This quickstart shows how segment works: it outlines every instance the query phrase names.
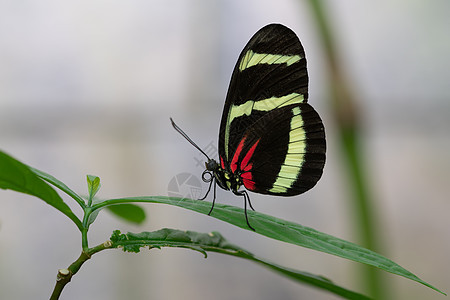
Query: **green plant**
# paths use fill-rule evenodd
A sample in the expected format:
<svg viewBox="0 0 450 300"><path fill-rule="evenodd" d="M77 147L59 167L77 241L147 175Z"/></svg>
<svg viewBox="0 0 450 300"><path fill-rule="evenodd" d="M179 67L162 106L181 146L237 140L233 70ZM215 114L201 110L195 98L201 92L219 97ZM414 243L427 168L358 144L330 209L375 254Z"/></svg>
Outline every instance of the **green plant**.
<svg viewBox="0 0 450 300"><path fill-rule="evenodd" d="M231 244L219 232L203 233L165 228L152 232L130 233L123 234L117 230L112 233L110 239L99 245L90 247L87 235L90 225L94 222L100 210L104 208L112 209L114 213L128 220L139 223L145 219L144 211L133 203L153 203L177 206L204 214L209 214L210 203L196 200L157 196L120 198L101 201L94 198L100 187L100 178L87 175L88 197L84 199L59 180L50 175L21 163L0 150L0 188L8 189L38 197L64 214L80 229L82 249L79 258L68 267L58 270L56 283L50 299L58 299L65 286L79 270L83 264L95 254L106 249L120 248L127 252L139 252L142 247L152 248L173 247L184 248L198 251L207 256L207 252L217 252L253 261L300 283L305 283L348 299L369 299L368 297L341 287L324 277L280 266L257 256L238 246ZM413 280L444 294L443 292L390 260L374 252L357 245L298 224L253 211L248 211L257 233L281 241L338 256L378 268L391 273ZM243 209L217 203L211 216L246 230L250 230L243 217ZM83 211L83 217L79 218L62 199L53 187L57 188L75 200Z"/></svg>

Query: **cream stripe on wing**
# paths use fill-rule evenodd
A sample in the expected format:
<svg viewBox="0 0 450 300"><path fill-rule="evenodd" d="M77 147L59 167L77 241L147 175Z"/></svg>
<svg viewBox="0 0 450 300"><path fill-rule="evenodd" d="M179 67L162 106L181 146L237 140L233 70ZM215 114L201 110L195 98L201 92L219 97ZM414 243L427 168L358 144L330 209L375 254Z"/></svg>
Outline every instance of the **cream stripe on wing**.
<svg viewBox="0 0 450 300"><path fill-rule="evenodd" d="M242 104L238 105L231 105L229 111L227 119L227 123L225 131L225 155L228 160L229 131L230 125L233 120L241 116L245 115L249 116L253 110L260 111L269 111L278 108L293 104L298 104L304 102L304 95L296 93L292 93L281 97L273 97L257 101L249 100Z"/></svg>
<svg viewBox="0 0 450 300"><path fill-rule="evenodd" d="M269 111L278 108L293 104L298 104L304 102L304 95L296 93L292 93L285 96L279 97L273 97L257 101L249 100L242 104L238 105L233 105L230 107L229 118L229 124L236 118L245 115L251 115L252 110L261 111Z"/></svg>
<svg viewBox="0 0 450 300"><path fill-rule="evenodd" d="M276 54L256 53L251 50L248 50L240 62L239 66L239 70L242 71L253 66L260 64L287 64L288 66L297 62L303 58L298 55L284 55Z"/></svg>
<svg viewBox="0 0 450 300"><path fill-rule="evenodd" d="M303 120L302 120L300 107L296 107L292 109L293 116L290 123L289 143L288 146L287 154L275 181L272 188L269 191L276 193L285 193L295 183L300 173L306 147L305 138L306 140L306 133L303 127Z"/></svg>

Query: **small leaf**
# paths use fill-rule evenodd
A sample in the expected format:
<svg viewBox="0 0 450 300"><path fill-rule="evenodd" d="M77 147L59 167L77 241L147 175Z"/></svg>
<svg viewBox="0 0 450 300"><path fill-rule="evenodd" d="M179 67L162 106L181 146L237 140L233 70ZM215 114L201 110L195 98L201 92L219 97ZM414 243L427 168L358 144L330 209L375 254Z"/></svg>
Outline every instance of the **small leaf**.
<svg viewBox="0 0 450 300"><path fill-rule="evenodd" d="M87 175L88 189L89 195L89 199L93 199L99 190L101 186L100 182L100 178L96 176L92 175Z"/></svg>
<svg viewBox="0 0 450 300"><path fill-rule="evenodd" d="M4 189L8 189L38 197L39 198L60 211L71 219L76 224L78 228L82 229L82 223L53 188L36 175L30 167L18 161L0 150L0 188Z"/></svg>
<svg viewBox="0 0 450 300"><path fill-rule="evenodd" d="M115 248L121 247L125 252L139 252L141 248L145 247L152 248L171 247L186 248L201 252L206 256L206 252L215 252L234 256L249 260L258 263L283 275L298 282L305 283L330 292L348 299L357 299L366 300L370 298L336 285L328 279L320 276L280 266L266 260L257 257L248 251L230 243L218 232L206 233L201 233L190 231L184 231L165 228L160 230L152 232L131 233L121 234L119 230L114 231L111 237L112 247Z"/></svg>
<svg viewBox="0 0 450 300"><path fill-rule="evenodd" d="M140 224L144 222L146 218L146 215L144 209L137 205L131 204L117 204L119 205L115 205L107 206L106 209L115 215L125 220L126 221L137 224Z"/></svg>
<svg viewBox="0 0 450 300"><path fill-rule="evenodd" d="M87 207L89 208L85 208L85 214L88 214L87 226L91 225L94 222L98 215L100 211L98 210L96 210L90 213L88 213L91 208Z"/></svg>

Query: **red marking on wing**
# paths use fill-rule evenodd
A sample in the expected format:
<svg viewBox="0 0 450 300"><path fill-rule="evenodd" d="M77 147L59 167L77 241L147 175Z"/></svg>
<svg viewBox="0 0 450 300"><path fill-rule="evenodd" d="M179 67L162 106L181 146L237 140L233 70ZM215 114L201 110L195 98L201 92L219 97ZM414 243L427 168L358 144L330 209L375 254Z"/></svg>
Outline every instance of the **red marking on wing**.
<svg viewBox="0 0 450 300"><path fill-rule="evenodd" d="M248 164L249 161L253 155L257 145L258 144L260 140L258 139L255 143L249 150L243 159L241 163L241 170L245 171L249 171L246 169L250 168L251 169L251 165L253 164ZM250 167L248 167L249 165Z"/></svg>
<svg viewBox="0 0 450 300"><path fill-rule="evenodd" d="M245 167L242 171L246 172L251 170L251 169L253 165L251 162L249 165L248 163L246 167L245 165Z"/></svg>
<svg viewBox="0 0 450 300"><path fill-rule="evenodd" d="M241 174L241 177L243 181L244 186L249 190L254 190L255 188L255 183L252 179L252 173L250 172L246 172ZM250 165L251 167L251 164Z"/></svg>
<svg viewBox="0 0 450 300"><path fill-rule="evenodd" d="M258 139L253 145L246 154L241 163L241 169L243 172L241 175L242 180L245 187L249 190L254 190L255 188L255 183L253 180L253 178L251 170L253 166L253 163L249 163L249 162L255 151L257 145L258 145L259 141Z"/></svg>
<svg viewBox="0 0 450 300"><path fill-rule="evenodd" d="M241 140L233 156L230 167L233 173L236 171L237 167L237 162L241 152L243 152L242 151L246 137L245 135Z"/></svg>
<svg viewBox="0 0 450 300"><path fill-rule="evenodd" d="M225 169L225 164L223 159L220 155L220 161L222 169Z"/></svg>

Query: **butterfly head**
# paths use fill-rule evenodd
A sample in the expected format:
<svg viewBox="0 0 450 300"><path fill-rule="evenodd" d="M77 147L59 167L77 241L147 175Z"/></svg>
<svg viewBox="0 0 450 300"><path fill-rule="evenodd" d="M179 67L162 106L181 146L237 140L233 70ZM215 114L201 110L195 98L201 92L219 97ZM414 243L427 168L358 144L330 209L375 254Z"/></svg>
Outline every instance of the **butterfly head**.
<svg viewBox="0 0 450 300"><path fill-rule="evenodd" d="M215 178L218 185L222 188L226 190L230 190L230 186L228 182L227 177L229 177L227 172L220 166L216 160L212 159L208 159L208 160L205 164L206 169L203 173L202 178L205 182L209 182ZM209 178L205 180L205 174L209 174Z"/></svg>
<svg viewBox="0 0 450 300"><path fill-rule="evenodd" d="M240 177L231 172L231 170L227 170L221 167L221 166L217 161L213 159L209 159L205 164L206 169L202 177L205 182L210 182L214 177L217 183L222 189L226 190L230 190L234 192L238 190L242 184L242 181ZM205 173L210 174L207 179L204 175Z"/></svg>

